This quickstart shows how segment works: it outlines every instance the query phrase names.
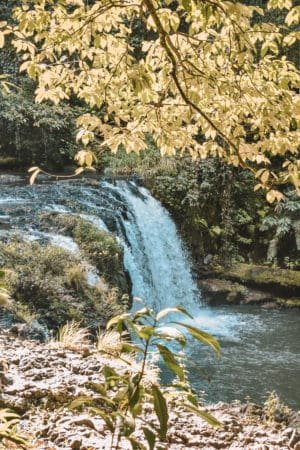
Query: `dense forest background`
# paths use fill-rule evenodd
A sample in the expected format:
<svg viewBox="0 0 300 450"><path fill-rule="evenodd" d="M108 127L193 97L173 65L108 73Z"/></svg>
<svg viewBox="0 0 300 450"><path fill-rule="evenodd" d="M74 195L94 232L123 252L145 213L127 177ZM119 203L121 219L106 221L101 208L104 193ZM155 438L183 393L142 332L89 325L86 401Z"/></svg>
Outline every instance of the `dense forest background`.
<svg viewBox="0 0 300 450"><path fill-rule="evenodd" d="M149 135L149 149L140 155L128 154L122 149L117 155L112 155L106 150L99 152L98 170L104 175L139 175L155 195L171 211L191 248L197 265L202 268L212 262L218 263L246 262L264 263L292 269L300 268L299 252L300 248L300 206L298 198L291 187L284 187L285 200L279 204L273 205L267 204L263 194L253 192L255 181L250 173L224 164L218 160L212 158L202 161L192 162L189 157L161 157L159 151L153 144ZM0 171L24 171L32 165L38 165L48 170L57 171L64 167L67 171L73 163L73 158L78 149L75 139L76 117L84 112L88 112L87 107L75 100L55 106L49 103L36 104L34 100L35 84L24 75L18 73L19 61L12 47L6 46L0 53L0 73L10 74L10 80L16 87L9 93L0 93ZM0 6L0 20L11 20L11 10L18 4L18 0L10 0ZM133 42L138 56L140 38L145 32L141 23L136 22ZM290 50L289 56L299 65L299 45ZM272 19L279 22L283 19L280 14L272 12ZM244 3L261 5L261 1L249 1ZM280 158L272 164L281 164Z"/></svg>

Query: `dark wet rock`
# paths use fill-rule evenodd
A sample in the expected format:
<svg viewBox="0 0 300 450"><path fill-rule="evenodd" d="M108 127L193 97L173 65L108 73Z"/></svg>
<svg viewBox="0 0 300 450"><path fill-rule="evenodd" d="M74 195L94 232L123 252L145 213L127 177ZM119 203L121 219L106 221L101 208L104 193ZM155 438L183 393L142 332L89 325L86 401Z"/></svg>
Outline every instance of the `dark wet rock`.
<svg viewBox="0 0 300 450"><path fill-rule="evenodd" d="M7 230L11 229L11 220L9 215L1 215L1 212L0 214L0 230Z"/></svg>
<svg viewBox="0 0 300 450"><path fill-rule="evenodd" d="M232 303L239 304L262 304L266 303L275 307L278 306L273 295L268 292L248 288L242 284L229 281L224 279L214 278L201 279L199 283L207 301L212 304Z"/></svg>
<svg viewBox="0 0 300 450"><path fill-rule="evenodd" d="M224 304L250 304L261 305L265 308L270 309L282 307L295 308L300 308L300 299L296 298L284 297L278 298L278 291L260 290L247 285L236 282L223 278L210 277L199 280L199 285L207 302L213 305Z"/></svg>
<svg viewBox="0 0 300 450"><path fill-rule="evenodd" d="M242 286L237 283L233 283L229 281L216 278L207 278L209 279L204 279L199 282L201 288L205 296L206 301L207 299L211 304L218 303L240 303L244 296L246 291L245 287Z"/></svg>
<svg viewBox="0 0 300 450"><path fill-rule="evenodd" d="M50 336L46 327L41 325L37 320L33 320L32 322L28 323L18 323L14 325L10 328L11 333L12 333L21 338L31 340L37 340L41 342L46 342Z"/></svg>

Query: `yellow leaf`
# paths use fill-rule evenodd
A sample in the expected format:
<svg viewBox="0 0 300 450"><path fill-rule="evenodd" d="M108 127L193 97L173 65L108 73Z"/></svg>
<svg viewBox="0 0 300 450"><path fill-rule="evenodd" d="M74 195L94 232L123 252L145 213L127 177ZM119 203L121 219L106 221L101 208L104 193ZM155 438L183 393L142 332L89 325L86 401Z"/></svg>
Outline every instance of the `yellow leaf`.
<svg viewBox="0 0 300 450"><path fill-rule="evenodd" d="M40 170L39 168L38 170L37 170L34 172L32 174L29 181L31 186L32 185L33 185L38 174L39 174Z"/></svg>

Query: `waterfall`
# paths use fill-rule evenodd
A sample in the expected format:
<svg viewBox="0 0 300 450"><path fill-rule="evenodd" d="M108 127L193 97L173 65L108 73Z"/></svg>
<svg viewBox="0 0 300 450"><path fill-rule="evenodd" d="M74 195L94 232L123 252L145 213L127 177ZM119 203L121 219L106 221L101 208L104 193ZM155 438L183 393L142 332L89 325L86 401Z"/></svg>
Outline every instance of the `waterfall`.
<svg viewBox="0 0 300 450"><path fill-rule="evenodd" d="M61 230L41 228L41 214L46 213L77 215L90 222L100 229L109 231L115 235L124 249L124 263L132 281L132 294L145 300L147 305L156 310L171 306L182 305L193 315L195 325L219 338L222 350L222 358L218 361L209 349L189 340L187 347L187 366L193 388L199 391L205 390L209 399L215 401L229 401L238 398L242 401L247 394L255 401L262 401L267 391L276 390L288 404L295 406L299 404L299 317L294 310L266 310L254 305L220 305L212 307L205 304L193 278L189 258L172 218L163 206L144 188L131 181L92 182L82 180L67 182L43 183L31 187L13 179L4 183L0 176L1 189L0 196L0 240L8 240L13 236L27 240L38 240L42 245L51 243L77 255L85 270L88 282L92 287L101 281L101 276L92 265L85 261L74 241ZM14 317L0 311L0 327L8 327L12 325Z"/></svg>
<svg viewBox="0 0 300 450"><path fill-rule="evenodd" d="M129 273L132 281L132 292L134 296L139 297L149 306L157 311L166 307L181 305L188 309L190 313L195 314L199 313L199 307L201 300L201 295L192 276L190 263L182 242L175 225L167 210L155 199L151 195L147 189L138 186L132 182L119 181L114 188L124 199L127 205L127 216L121 218L123 233L123 242L125 257L125 266Z"/></svg>

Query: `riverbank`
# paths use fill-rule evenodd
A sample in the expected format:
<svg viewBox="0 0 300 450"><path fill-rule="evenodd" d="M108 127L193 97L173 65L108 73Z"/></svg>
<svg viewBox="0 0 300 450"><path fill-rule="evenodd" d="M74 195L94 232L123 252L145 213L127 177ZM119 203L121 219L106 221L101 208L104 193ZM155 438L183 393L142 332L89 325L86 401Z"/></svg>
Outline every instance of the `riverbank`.
<svg viewBox="0 0 300 450"><path fill-rule="evenodd" d="M199 270L198 274L199 278L199 285L208 303L212 305L229 304L260 305L266 308L300 308L300 271L290 270L254 264L239 263L228 267L222 267L220 266Z"/></svg>
<svg viewBox="0 0 300 450"><path fill-rule="evenodd" d="M100 383L104 381L100 372L103 365L108 365L120 371L138 371L138 365L127 365L120 360L93 353L92 347L86 348L84 353L22 339L12 330L0 331L0 347L3 367L2 378L4 382L3 391L0 397L0 406L13 408L19 412L21 420L17 430L29 439L28 449L43 450L105 450L109 448L110 433L101 417L92 415L86 408L79 411L68 409L71 401L81 395L96 395L90 388L92 383ZM170 450L227 449L261 449L284 450L300 448L300 424L298 415L284 408L276 410L276 406L263 407L251 403L243 404L236 402L229 404L220 403L213 405L206 405L202 408L212 414L221 422L222 426L216 430L194 415L177 409L170 399L169 406L171 412L167 443L161 443L161 448ZM144 418L149 423L156 420L150 408L146 410ZM138 423L137 437L140 436L141 423ZM121 449L127 449L126 442L122 442ZM15 449L19 447L11 445L3 448Z"/></svg>

